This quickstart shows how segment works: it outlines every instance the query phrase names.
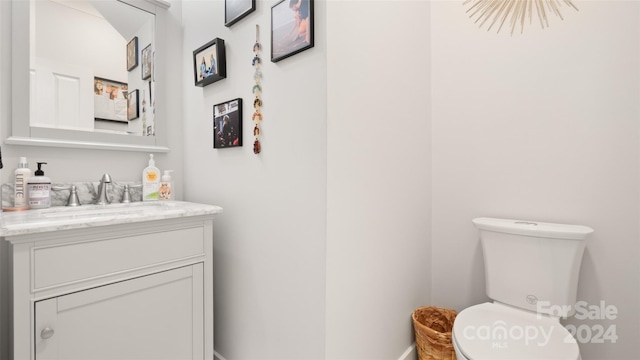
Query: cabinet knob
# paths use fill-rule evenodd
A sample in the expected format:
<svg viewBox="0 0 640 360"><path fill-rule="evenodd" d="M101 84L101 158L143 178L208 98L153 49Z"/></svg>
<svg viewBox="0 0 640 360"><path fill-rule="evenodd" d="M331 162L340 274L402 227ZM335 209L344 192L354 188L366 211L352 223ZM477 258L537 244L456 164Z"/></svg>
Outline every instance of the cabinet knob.
<svg viewBox="0 0 640 360"><path fill-rule="evenodd" d="M52 328L46 327L41 332L41 338L46 340L47 339L51 338L54 334L54 330Z"/></svg>

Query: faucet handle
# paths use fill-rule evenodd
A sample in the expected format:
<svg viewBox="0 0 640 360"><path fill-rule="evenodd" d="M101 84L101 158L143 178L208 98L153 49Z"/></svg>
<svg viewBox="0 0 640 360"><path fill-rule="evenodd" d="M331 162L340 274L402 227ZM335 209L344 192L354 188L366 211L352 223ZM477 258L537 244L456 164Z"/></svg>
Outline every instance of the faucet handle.
<svg viewBox="0 0 640 360"><path fill-rule="evenodd" d="M69 190L70 191L69 198L68 198L66 206L72 206L70 207L81 206L77 192L77 189L75 185L70 185L72 186L52 186L51 189L57 191Z"/></svg>
<svg viewBox="0 0 640 360"><path fill-rule="evenodd" d="M131 185L125 184L124 187L123 195L121 203L128 203L132 202L131 199L131 195L129 191L130 188L138 188L142 186L141 184L137 185Z"/></svg>

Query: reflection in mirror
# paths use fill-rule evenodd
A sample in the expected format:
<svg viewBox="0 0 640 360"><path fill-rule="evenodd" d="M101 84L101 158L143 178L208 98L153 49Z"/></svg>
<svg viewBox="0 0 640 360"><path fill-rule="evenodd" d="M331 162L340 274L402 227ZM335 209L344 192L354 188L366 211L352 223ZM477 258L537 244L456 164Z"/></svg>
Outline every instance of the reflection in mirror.
<svg viewBox="0 0 640 360"><path fill-rule="evenodd" d="M31 96L30 105L31 111L30 126L37 127L118 133L143 136L154 135L154 84L152 76L144 79L143 68L148 71L152 67L155 15L119 1L91 0L33 0L30 73ZM128 95L136 90L137 100ZM144 61L141 54L143 49L147 49Z"/></svg>
<svg viewBox="0 0 640 360"><path fill-rule="evenodd" d="M169 2L165 0L11 0L11 82L12 116L9 137L5 139L5 144L138 151L167 152L166 114L165 87L165 62L168 16ZM135 53L139 65L127 68L127 46L134 37L138 45ZM132 101L130 94L136 90L138 102ZM102 79L103 88L97 91L97 79ZM101 27L101 34L88 30ZM74 18L68 18L62 13L73 13ZM107 95L106 82L112 82ZM112 85L117 84L117 93Z"/></svg>

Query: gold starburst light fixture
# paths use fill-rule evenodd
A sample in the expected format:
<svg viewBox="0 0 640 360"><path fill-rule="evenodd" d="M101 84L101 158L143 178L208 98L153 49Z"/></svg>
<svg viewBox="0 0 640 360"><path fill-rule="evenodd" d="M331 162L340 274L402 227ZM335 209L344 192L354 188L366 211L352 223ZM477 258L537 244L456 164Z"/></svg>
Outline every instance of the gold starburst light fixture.
<svg viewBox="0 0 640 360"><path fill-rule="evenodd" d="M508 18L512 35L519 23L522 34L527 17L531 25L534 12L537 16L542 28L549 27L549 23L547 17L547 13L555 13L559 18L563 20L560 10L561 4L561 0L465 0L462 5L469 6L466 12L470 14L471 19L475 18L475 23L480 22L479 26L482 27L487 21L491 20L487 30L489 31L494 25L498 24L497 34L499 33ZM562 0L562 2L578 11L578 8L573 4L571 0Z"/></svg>

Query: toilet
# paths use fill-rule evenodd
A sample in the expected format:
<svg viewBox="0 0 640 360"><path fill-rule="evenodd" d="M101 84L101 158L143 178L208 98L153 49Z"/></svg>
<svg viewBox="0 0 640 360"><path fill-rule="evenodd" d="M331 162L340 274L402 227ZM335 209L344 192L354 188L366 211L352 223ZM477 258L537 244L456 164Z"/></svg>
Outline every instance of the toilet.
<svg viewBox="0 0 640 360"><path fill-rule="evenodd" d="M472 222L479 230L485 266L486 294L493 301L472 306L459 312L454 322L452 333L453 346L458 360L581 360L577 341L559 321L574 314L579 273L586 238L593 232L591 228L584 226L490 218L475 218Z"/></svg>

